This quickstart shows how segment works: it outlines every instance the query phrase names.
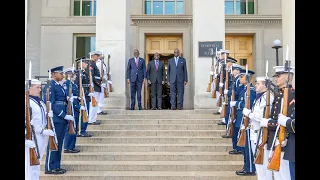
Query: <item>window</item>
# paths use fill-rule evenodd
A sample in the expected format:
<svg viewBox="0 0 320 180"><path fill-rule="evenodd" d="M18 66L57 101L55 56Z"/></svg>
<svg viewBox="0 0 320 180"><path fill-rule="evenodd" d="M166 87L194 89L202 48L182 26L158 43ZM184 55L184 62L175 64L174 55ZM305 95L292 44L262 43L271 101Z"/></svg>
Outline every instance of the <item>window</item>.
<svg viewBox="0 0 320 180"><path fill-rule="evenodd" d="M96 48L96 38L94 34L77 34L79 35L74 35L74 40L75 48L74 46L75 57L72 59L74 59L85 56L86 57L87 57L88 59L89 55L88 53L95 50Z"/></svg>
<svg viewBox="0 0 320 180"><path fill-rule="evenodd" d="M169 15L174 14L184 14L184 1L182 0L146 0L145 3L145 14L152 14L156 15L163 14Z"/></svg>
<svg viewBox="0 0 320 180"><path fill-rule="evenodd" d="M96 16L96 0L73 0L73 16Z"/></svg>
<svg viewBox="0 0 320 180"><path fill-rule="evenodd" d="M225 14L228 15L232 15L249 14L255 14L255 8L256 0L225 0Z"/></svg>

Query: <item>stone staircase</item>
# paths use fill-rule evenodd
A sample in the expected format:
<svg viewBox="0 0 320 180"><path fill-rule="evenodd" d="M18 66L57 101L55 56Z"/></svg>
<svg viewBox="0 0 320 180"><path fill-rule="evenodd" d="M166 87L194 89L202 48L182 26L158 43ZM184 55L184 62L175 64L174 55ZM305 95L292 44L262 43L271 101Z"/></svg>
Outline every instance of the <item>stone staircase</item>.
<svg viewBox="0 0 320 180"><path fill-rule="evenodd" d="M77 138L77 147L82 152L75 154L63 154L62 161L62 168L69 170L64 175L44 175L44 162L42 162L40 180L236 180L255 180L256 176L250 177L243 177L235 175L235 171L241 169L243 165L243 155L229 155L228 151L232 150L231 143L231 139L225 139L220 136L225 133L224 126L216 125L220 121L219 116L213 115L214 110L178 110L174 111L170 110L154 110L134 111L113 109L108 111L108 115L100 116L98 118L102 125L96 126L92 125L88 126L88 132L94 136L90 138Z"/></svg>

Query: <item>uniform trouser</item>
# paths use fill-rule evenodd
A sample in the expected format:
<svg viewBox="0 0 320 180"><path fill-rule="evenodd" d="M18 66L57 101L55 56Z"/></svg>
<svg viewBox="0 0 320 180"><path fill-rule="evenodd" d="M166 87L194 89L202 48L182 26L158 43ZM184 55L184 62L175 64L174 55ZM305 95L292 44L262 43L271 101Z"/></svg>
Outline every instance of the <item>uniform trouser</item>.
<svg viewBox="0 0 320 180"><path fill-rule="evenodd" d="M36 134L37 141L39 152L40 160L39 158L40 164L42 159L42 158L44 154L46 148L48 144L48 136L43 135L39 134ZM39 180L40 172L40 165L36 165L38 166L32 166L30 167L31 175L32 180Z"/></svg>
<svg viewBox="0 0 320 180"><path fill-rule="evenodd" d="M271 175L273 171L274 174L274 180L290 180L290 174L289 165L289 161L283 159L284 152L281 152L280 167L279 172L275 171L274 171L267 170L267 176L266 180L272 180L272 177L268 175L270 173ZM267 157L265 156L266 159L268 159L270 151L271 150L265 150L265 155L266 153ZM267 168L269 161L268 163L264 163L265 167ZM265 162L265 160L263 161Z"/></svg>
<svg viewBox="0 0 320 180"><path fill-rule="evenodd" d="M75 129L76 134L73 135L68 133L69 129L69 125L68 123L68 127L67 125L64 141L64 149L67 150L71 150L75 148L76 140L76 136L78 131L79 119L79 113L78 111L74 111L75 122L76 126L76 131ZM73 122L70 121L69 123L73 123Z"/></svg>
<svg viewBox="0 0 320 180"><path fill-rule="evenodd" d="M272 180L272 174L269 170L267 173L267 168L266 164L268 164L268 153L266 153L266 146L268 145L265 145L264 148L265 150L264 151L263 164L255 164L257 175L257 179L260 180ZM251 140L251 148L254 155L256 148L256 143L254 143L254 140Z"/></svg>
<svg viewBox="0 0 320 180"><path fill-rule="evenodd" d="M225 116L226 129L228 128L228 122L230 118L229 115L230 117L230 109L231 109L229 105L229 101L227 106L226 104L226 118Z"/></svg>
<svg viewBox="0 0 320 180"><path fill-rule="evenodd" d="M289 165L290 173L291 180L295 180L295 162L289 161Z"/></svg>
<svg viewBox="0 0 320 180"><path fill-rule="evenodd" d="M88 123L89 122L85 122L84 124L83 120L83 116L81 116L81 123L80 130L81 128L80 134L85 134L87 129ZM91 112L89 111L90 109L90 104L89 106L90 102L87 100L86 99L87 108L87 112Z"/></svg>
<svg viewBox="0 0 320 180"><path fill-rule="evenodd" d="M100 97L101 92L94 92L94 96L97 102L97 106L93 107L92 104L92 100L90 103L89 119L89 123L91 123L96 122L96 121L98 110L99 106L98 108L99 101L98 101Z"/></svg>
<svg viewBox="0 0 320 180"><path fill-rule="evenodd" d="M247 129L246 132L246 138L245 147L241 148L243 149L244 163L244 171L249 172L254 172L252 173L256 172L256 168L254 163L253 162L254 160L251 146L250 135L250 129Z"/></svg>
<svg viewBox="0 0 320 180"><path fill-rule="evenodd" d="M31 148L25 147L25 180L32 180L31 173L30 158L30 153L29 149Z"/></svg>
<svg viewBox="0 0 320 180"><path fill-rule="evenodd" d="M234 150L239 150L237 151L242 150L242 148L238 146L237 145L239 131L240 127L238 127L234 126L234 132L232 138L232 145Z"/></svg>
<svg viewBox="0 0 320 180"><path fill-rule="evenodd" d="M96 98L97 100L98 106L97 113L103 112L102 111L103 106L104 108L104 98L105 100L104 95L104 89L105 88L101 87L101 92L98 93L97 91L98 97Z"/></svg>
<svg viewBox="0 0 320 180"><path fill-rule="evenodd" d="M45 171L49 171L53 170L58 169L60 168L61 160L62 147L67 125L67 121L63 122L54 122L54 125L57 139L58 147L58 151L50 151L50 148L48 143L46 155Z"/></svg>

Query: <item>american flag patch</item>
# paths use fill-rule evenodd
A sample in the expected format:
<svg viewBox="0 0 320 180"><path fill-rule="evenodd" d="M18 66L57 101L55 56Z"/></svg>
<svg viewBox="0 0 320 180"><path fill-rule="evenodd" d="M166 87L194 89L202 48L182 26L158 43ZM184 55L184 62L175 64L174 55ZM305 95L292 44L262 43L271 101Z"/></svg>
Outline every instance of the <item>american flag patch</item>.
<svg viewBox="0 0 320 180"><path fill-rule="evenodd" d="M291 104L295 103L295 99L292 99L289 103L289 105L293 105Z"/></svg>

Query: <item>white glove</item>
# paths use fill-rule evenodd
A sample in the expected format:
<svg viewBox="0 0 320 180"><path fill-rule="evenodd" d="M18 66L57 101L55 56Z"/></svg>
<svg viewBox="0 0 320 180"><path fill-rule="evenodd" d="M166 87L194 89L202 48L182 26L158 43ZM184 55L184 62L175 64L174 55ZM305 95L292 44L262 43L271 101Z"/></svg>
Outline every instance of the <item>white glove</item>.
<svg viewBox="0 0 320 180"><path fill-rule="evenodd" d="M106 88L106 84L104 82L103 84L102 82L101 87Z"/></svg>
<svg viewBox="0 0 320 180"><path fill-rule="evenodd" d="M90 87L94 87L94 84L93 83L89 84L92 86Z"/></svg>
<svg viewBox="0 0 320 180"><path fill-rule="evenodd" d="M51 119L53 116L53 111L51 109L48 113L48 115Z"/></svg>
<svg viewBox="0 0 320 180"><path fill-rule="evenodd" d="M217 78L218 74L214 74L214 77Z"/></svg>
<svg viewBox="0 0 320 180"><path fill-rule="evenodd" d="M47 130L44 130L42 134L46 136L54 136L55 135L53 131L49 129L45 129Z"/></svg>
<svg viewBox="0 0 320 180"><path fill-rule="evenodd" d="M219 85L219 87L223 87L224 84L220 82Z"/></svg>
<svg viewBox="0 0 320 180"><path fill-rule="evenodd" d="M89 93L88 96L92 97L93 95L94 97L94 93Z"/></svg>
<svg viewBox="0 0 320 180"><path fill-rule="evenodd" d="M226 123L225 118L222 118L222 122L225 123Z"/></svg>
<svg viewBox="0 0 320 180"><path fill-rule="evenodd" d="M242 124L240 129L243 130L245 129L245 126L243 125Z"/></svg>
<svg viewBox="0 0 320 180"><path fill-rule="evenodd" d="M235 106L237 101L230 101L230 105L231 107Z"/></svg>
<svg viewBox="0 0 320 180"><path fill-rule="evenodd" d="M285 147L287 143L287 139L286 139L282 142L281 147ZM280 144L278 138L275 143L275 146L278 146Z"/></svg>
<svg viewBox="0 0 320 180"><path fill-rule="evenodd" d="M228 94L228 90L224 90L224 94Z"/></svg>
<svg viewBox="0 0 320 180"><path fill-rule="evenodd" d="M67 100L71 102L72 104L73 102L74 97L72 95L71 99L68 95L67 97Z"/></svg>
<svg viewBox="0 0 320 180"><path fill-rule="evenodd" d="M25 140L25 147L30 148L35 148L36 147L35 143L31 140Z"/></svg>
<svg viewBox="0 0 320 180"><path fill-rule="evenodd" d="M267 119L263 118L262 119L260 123L260 126L263 127L268 127L268 122L270 119L271 118Z"/></svg>
<svg viewBox="0 0 320 180"><path fill-rule="evenodd" d="M212 71L210 71L210 75L214 75L214 72Z"/></svg>
<svg viewBox="0 0 320 180"><path fill-rule="evenodd" d="M82 107L81 105L80 110L82 110L86 111L86 109L83 105Z"/></svg>
<svg viewBox="0 0 320 180"><path fill-rule="evenodd" d="M64 118L64 119L72 121L74 121L74 117L70 115L66 115Z"/></svg>
<svg viewBox="0 0 320 180"><path fill-rule="evenodd" d="M283 126L286 127L286 124L287 120L291 119L290 118L286 116L282 115L284 114L279 114L278 117L278 123Z"/></svg>
<svg viewBox="0 0 320 180"><path fill-rule="evenodd" d="M249 115L251 112L251 110L246 108L243 108L243 112L242 110L243 115L247 116L248 118L249 116Z"/></svg>

